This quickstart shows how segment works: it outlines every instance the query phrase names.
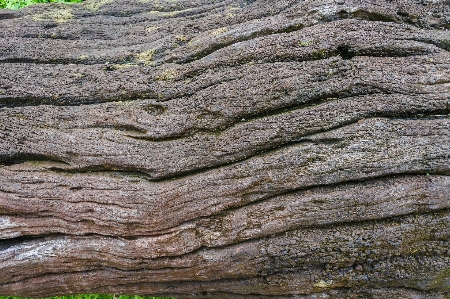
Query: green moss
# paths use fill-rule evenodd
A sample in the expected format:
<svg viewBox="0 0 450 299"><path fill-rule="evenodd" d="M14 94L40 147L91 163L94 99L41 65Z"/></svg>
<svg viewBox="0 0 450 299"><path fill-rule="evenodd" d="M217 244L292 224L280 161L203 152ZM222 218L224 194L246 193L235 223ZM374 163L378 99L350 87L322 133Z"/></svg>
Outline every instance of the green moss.
<svg viewBox="0 0 450 299"><path fill-rule="evenodd" d="M319 288L328 288L332 287L333 283L333 281L331 280L327 281L321 280L314 284L314 287Z"/></svg>
<svg viewBox="0 0 450 299"><path fill-rule="evenodd" d="M211 33L209 34L214 36L222 34L228 31L228 28L226 27L221 27L223 28L219 28L211 32Z"/></svg>
<svg viewBox="0 0 450 299"><path fill-rule="evenodd" d="M177 75L177 71L174 69L167 69L165 70L157 76L156 75L155 80L163 81L167 81L175 79Z"/></svg>
<svg viewBox="0 0 450 299"><path fill-rule="evenodd" d="M188 37L184 35L179 35L175 36L176 40L180 42L184 42L188 40Z"/></svg>
<svg viewBox="0 0 450 299"><path fill-rule="evenodd" d="M87 2L86 0L84 7L91 11L96 11L104 5L110 3L114 1L115 0L88 0Z"/></svg>
<svg viewBox="0 0 450 299"><path fill-rule="evenodd" d="M299 41L299 46L304 47L306 47L311 45L315 42L312 40L308 40L307 39Z"/></svg>
<svg viewBox="0 0 450 299"><path fill-rule="evenodd" d="M160 27L156 26L149 26L151 27L147 27L146 30L146 31L150 33L151 32L158 30Z"/></svg>
<svg viewBox="0 0 450 299"><path fill-rule="evenodd" d="M58 23L63 23L68 21L72 19L73 18L72 9L70 8L59 8L57 9L51 9L43 13L39 14L30 15L29 17L34 20L37 21L43 21L52 20Z"/></svg>
<svg viewBox="0 0 450 299"><path fill-rule="evenodd" d="M328 55L328 51L325 49L321 50L319 50L315 52L312 53L313 58L318 59L322 59L327 57Z"/></svg>
<svg viewBox="0 0 450 299"><path fill-rule="evenodd" d="M431 288L434 289L442 290L443 289L448 289L448 287L450 284L450 267L448 267L441 271L437 272L434 278L433 279L433 283L431 284Z"/></svg>
<svg viewBox="0 0 450 299"><path fill-rule="evenodd" d="M137 60L145 65L149 65L152 63L153 59L153 55L155 54L156 50L157 49L152 49L145 51L135 56Z"/></svg>
<svg viewBox="0 0 450 299"><path fill-rule="evenodd" d="M148 12L148 14L156 15L162 17L175 17L181 14L186 13L192 11L192 9L186 9L184 10L167 11L163 11L153 10Z"/></svg>

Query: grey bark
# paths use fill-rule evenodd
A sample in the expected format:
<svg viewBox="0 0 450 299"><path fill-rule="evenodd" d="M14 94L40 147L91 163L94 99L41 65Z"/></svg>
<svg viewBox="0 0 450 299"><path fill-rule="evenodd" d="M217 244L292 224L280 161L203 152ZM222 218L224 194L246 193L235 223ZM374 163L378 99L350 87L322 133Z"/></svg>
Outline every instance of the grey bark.
<svg viewBox="0 0 450 299"><path fill-rule="evenodd" d="M450 297L450 31L450 1L330 1L234 1L90 1L74 5L35 5L19 11L0 11L0 294L36 297L82 293L169 295L184 298L445 298Z"/></svg>

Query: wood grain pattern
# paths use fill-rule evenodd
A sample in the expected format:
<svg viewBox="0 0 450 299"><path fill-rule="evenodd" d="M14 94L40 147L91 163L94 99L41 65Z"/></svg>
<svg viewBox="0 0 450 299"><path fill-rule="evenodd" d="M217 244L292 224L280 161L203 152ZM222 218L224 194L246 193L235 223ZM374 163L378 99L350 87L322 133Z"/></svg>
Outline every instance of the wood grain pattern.
<svg viewBox="0 0 450 299"><path fill-rule="evenodd" d="M18 11L0 11L0 270L0 295L41 296L83 293L166 295L188 298L448 298L450 292L450 52L450 1L328 1L232 1L88 1L74 5L37 5Z"/></svg>

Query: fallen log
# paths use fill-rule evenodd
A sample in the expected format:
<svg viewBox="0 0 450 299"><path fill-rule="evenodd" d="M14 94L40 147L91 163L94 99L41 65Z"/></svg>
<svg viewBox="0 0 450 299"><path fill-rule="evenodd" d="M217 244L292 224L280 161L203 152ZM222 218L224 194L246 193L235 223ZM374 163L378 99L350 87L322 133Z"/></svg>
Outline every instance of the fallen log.
<svg viewBox="0 0 450 299"><path fill-rule="evenodd" d="M0 294L36 297L82 293L165 295L188 298L448 298L450 290L450 1L328 1L232 1L130 1L89 1L73 5L35 5L19 11L0 11L0 270Z"/></svg>

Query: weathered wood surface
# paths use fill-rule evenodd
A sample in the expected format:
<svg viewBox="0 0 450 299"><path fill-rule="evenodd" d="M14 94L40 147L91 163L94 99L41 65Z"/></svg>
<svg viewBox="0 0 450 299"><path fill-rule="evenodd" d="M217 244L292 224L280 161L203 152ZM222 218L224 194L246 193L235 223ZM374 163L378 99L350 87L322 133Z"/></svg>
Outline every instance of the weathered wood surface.
<svg viewBox="0 0 450 299"><path fill-rule="evenodd" d="M74 293L127 293L169 295L190 298L449 298L450 290L450 1L362 1L358 0L282 1L119 1L103 0L68 6L58 5L34 6L19 11L0 11L0 295L43 296Z"/></svg>

